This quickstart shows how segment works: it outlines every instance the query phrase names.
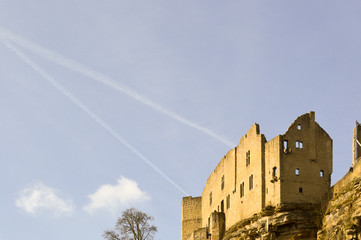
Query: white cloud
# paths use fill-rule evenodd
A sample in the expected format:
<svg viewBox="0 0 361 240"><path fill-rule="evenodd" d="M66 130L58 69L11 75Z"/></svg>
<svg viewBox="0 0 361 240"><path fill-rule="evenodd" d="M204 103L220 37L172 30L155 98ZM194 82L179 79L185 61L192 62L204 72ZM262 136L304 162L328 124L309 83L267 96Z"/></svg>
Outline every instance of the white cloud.
<svg viewBox="0 0 361 240"><path fill-rule="evenodd" d="M149 195L145 192L141 191L138 186L137 182L134 181L121 176L115 185L106 184L99 187L95 193L88 195L90 202L89 204L83 207L84 210L91 214L98 210L106 210L112 213L114 213L121 208L127 207L136 203L142 202L146 201L150 199Z"/></svg>
<svg viewBox="0 0 361 240"><path fill-rule="evenodd" d="M46 210L52 212L57 215L62 214L68 214L74 211L74 207L72 201L69 199L63 199L57 195L58 191L55 189L49 187L40 182L36 182L38 183L33 184L27 188L23 189L20 193L20 196L16 200L16 206L20 208L26 212L35 215L41 211Z"/></svg>

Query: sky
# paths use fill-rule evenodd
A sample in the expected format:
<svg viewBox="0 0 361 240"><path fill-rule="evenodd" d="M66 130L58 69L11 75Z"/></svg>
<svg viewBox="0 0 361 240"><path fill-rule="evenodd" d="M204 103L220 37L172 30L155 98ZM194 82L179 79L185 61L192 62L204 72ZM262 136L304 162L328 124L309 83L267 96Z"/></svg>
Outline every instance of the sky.
<svg viewBox="0 0 361 240"><path fill-rule="evenodd" d="M329 134L333 140L333 167L332 183L337 182L348 170L352 163L352 130L356 120L361 121L361 44L361 1L310 0L296 1L283 0L235 1L169 1L77 0L55 1L37 0L28 1L0 0L0 155L1 163L0 188L2 192L0 202L0 239L32 239L43 240L102 239L103 231L113 228L122 211L130 207L135 207L153 216L158 229L155 239L180 239L181 207L182 196L201 196L206 179L222 158L256 122L268 140L286 131L288 127L298 116L311 111L316 111L316 120Z"/></svg>

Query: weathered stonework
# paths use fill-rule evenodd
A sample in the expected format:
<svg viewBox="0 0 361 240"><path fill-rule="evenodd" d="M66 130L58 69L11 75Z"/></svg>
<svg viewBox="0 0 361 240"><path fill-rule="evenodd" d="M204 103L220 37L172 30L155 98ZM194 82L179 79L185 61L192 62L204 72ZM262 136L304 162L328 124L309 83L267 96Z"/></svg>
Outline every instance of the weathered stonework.
<svg viewBox="0 0 361 240"><path fill-rule="evenodd" d="M295 204L299 206L310 205L314 206L321 204L321 199L330 188L332 168L332 140L329 136L315 121L314 111L297 118L283 135L279 135L267 142L265 136L260 133L259 125L255 123L241 139L237 147L230 150L222 159L218 165L208 178L201 197L197 198L185 197L182 203L182 240L188 240L201 239L201 235L195 239L196 232L200 231L208 236L214 236L210 239L222 239L224 230L228 230L237 223L258 217L256 221L264 227L264 218L259 214L266 209L284 209ZM272 239L273 234L280 236L280 232L274 231L267 231L256 237L248 239ZM308 224L310 239L315 239L314 235L317 230L317 224ZM290 216L298 216L302 219L301 215L297 214L293 215L278 211L280 219ZM219 216L224 216L224 226L215 228L215 221L223 218ZM257 232L261 233L262 227L257 227ZM277 218L271 219L267 220L278 222ZM283 226L293 226L289 222ZM197 199L195 204L192 199Z"/></svg>
<svg viewBox="0 0 361 240"><path fill-rule="evenodd" d="M337 239L361 239L361 161L356 161L353 166L345 176L332 187L322 202L322 209L324 213L322 221L322 225L318 233L318 240Z"/></svg>
<svg viewBox="0 0 361 240"><path fill-rule="evenodd" d="M353 150L353 166L361 157L361 125L356 121L355 127L353 130L353 146L352 144Z"/></svg>
<svg viewBox="0 0 361 240"><path fill-rule="evenodd" d="M321 213L319 210L319 205L309 204L303 204L298 203L294 204L281 204L275 207L271 206L266 207L263 211L250 218L243 220L232 226L226 233L223 240L247 240L251 239L264 240L287 240L291 239L316 240L317 232L321 218Z"/></svg>
<svg viewBox="0 0 361 240"><path fill-rule="evenodd" d="M181 240L186 240L192 235L194 231L202 227L202 216L201 212L202 198L200 197L194 197L196 198L188 197L184 197L182 201L182 213Z"/></svg>
<svg viewBox="0 0 361 240"><path fill-rule="evenodd" d="M276 207L268 206L261 212L251 218L243 220L234 225L228 229L223 239L226 240L240 240L259 239L268 240L272 239L283 240L293 239L312 240L352 240L361 239L361 158L356 153L355 148L353 148L353 165L341 180L336 183L327 193L321 201L321 205L315 204L281 204ZM357 122L353 132L353 146L356 146L357 140L360 142L360 134L356 134L356 131L360 131L360 126Z"/></svg>

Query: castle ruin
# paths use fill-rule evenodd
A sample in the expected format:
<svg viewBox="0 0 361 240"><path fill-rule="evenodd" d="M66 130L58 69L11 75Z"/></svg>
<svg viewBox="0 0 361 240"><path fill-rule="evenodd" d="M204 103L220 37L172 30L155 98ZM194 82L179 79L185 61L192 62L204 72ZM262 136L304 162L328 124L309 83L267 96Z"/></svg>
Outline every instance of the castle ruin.
<svg viewBox="0 0 361 240"><path fill-rule="evenodd" d="M311 112L300 116L293 122L285 133L267 141L264 135L260 133L259 124L254 124L240 140L239 144L225 155L208 178L201 197L184 197L182 201L182 215L181 240L209 239L216 240L221 240L225 231L238 222L260 212L267 206L276 206L280 204L295 203L301 203L320 204L322 198L330 188L332 169L332 140L325 130L323 130L315 120L315 113ZM356 144L361 141L361 126L357 123L354 132L354 163L361 158L361 144Z"/></svg>

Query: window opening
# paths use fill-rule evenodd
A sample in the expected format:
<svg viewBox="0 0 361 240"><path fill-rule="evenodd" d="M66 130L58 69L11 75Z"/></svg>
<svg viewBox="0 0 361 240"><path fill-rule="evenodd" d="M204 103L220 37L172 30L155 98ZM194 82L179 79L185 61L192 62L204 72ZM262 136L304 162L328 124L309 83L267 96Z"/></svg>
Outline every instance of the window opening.
<svg viewBox="0 0 361 240"><path fill-rule="evenodd" d="M303 190L301 186L299 189L299 193L303 193Z"/></svg>
<svg viewBox="0 0 361 240"><path fill-rule="evenodd" d="M221 190L225 189L224 188L224 174L221 179Z"/></svg>
<svg viewBox="0 0 361 240"><path fill-rule="evenodd" d="M242 198L244 195L244 183L243 181L240 185L240 197Z"/></svg>
<svg viewBox="0 0 361 240"><path fill-rule="evenodd" d="M295 173L298 177L300 175L300 171L299 168L297 168L295 169Z"/></svg>
<svg viewBox="0 0 361 240"><path fill-rule="evenodd" d="M249 178L249 190L253 189L253 173Z"/></svg>
<svg viewBox="0 0 361 240"><path fill-rule="evenodd" d="M277 167L273 167L273 173L272 174L273 178L277 177Z"/></svg>
<svg viewBox="0 0 361 240"><path fill-rule="evenodd" d="M246 165L247 167L250 163L250 150L248 150L246 154Z"/></svg>
<svg viewBox="0 0 361 240"><path fill-rule="evenodd" d="M297 129L297 130L301 130L302 129L301 124L298 124Z"/></svg>
<svg viewBox="0 0 361 240"><path fill-rule="evenodd" d="M288 140L284 140L283 143L284 150L287 150L288 148Z"/></svg>
<svg viewBox="0 0 361 240"><path fill-rule="evenodd" d="M303 147L303 145L302 141L296 141L296 148L298 149L302 149Z"/></svg>
<svg viewBox="0 0 361 240"><path fill-rule="evenodd" d="M230 207L230 195L228 195L226 199L226 208L229 209Z"/></svg>
<svg viewBox="0 0 361 240"><path fill-rule="evenodd" d="M322 170L320 170L320 177L324 177L324 171Z"/></svg>
<svg viewBox="0 0 361 240"><path fill-rule="evenodd" d="M224 201L222 199L221 204L221 211L223 214L224 210Z"/></svg>
<svg viewBox="0 0 361 240"><path fill-rule="evenodd" d="M212 203L212 192L210 192L209 198L210 206Z"/></svg>

